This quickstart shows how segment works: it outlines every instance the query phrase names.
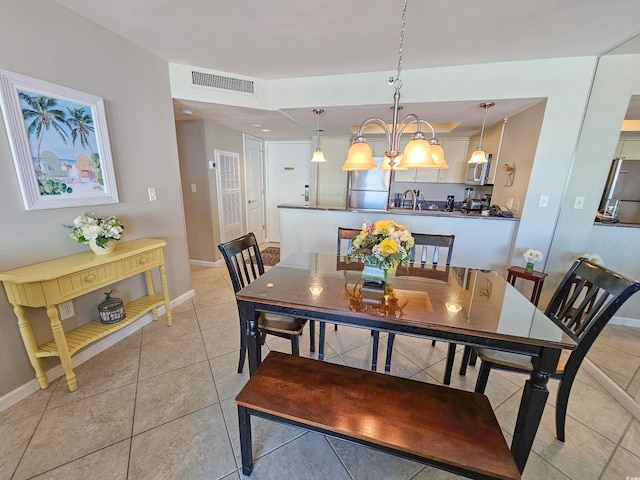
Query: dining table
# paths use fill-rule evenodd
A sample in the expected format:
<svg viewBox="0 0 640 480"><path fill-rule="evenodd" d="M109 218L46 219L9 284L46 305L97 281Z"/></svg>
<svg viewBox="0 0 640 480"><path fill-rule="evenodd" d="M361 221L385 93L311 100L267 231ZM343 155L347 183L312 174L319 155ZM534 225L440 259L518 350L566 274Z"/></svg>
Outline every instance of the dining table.
<svg viewBox="0 0 640 480"><path fill-rule="evenodd" d="M246 332L250 375L260 367L262 342L258 324L259 312L265 312L424 338L527 355L531 357L532 371L524 386L517 415L510 449L520 473L524 470L542 417L548 395L547 382L556 368L562 351L576 349L576 343L503 277L501 272L458 266L436 266L429 264L400 265L388 274L387 282L382 285L372 284L362 277L362 263L346 261L343 257L296 251L282 260L236 294L240 314L241 332Z"/></svg>

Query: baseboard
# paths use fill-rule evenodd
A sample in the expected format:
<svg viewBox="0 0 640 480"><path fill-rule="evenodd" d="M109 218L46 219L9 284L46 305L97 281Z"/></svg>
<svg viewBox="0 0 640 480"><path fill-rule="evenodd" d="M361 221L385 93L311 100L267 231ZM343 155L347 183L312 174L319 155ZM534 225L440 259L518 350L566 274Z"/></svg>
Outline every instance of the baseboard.
<svg viewBox="0 0 640 480"><path fill-rule="evenodd" d="M215 262L208 261L194 260L190 259L189 262L191 265L205 267L211 268L216 267L223 264L223 260L213 261Z"/></svg>
<svg viewBox="0 0 640 480"><path fill-rule="evenodd" d="M95 356L132 334L139 330L153 321L153 314L150 312L131 324L93 343L78 353L72 356L72 363L75 368ZM30 395L38 391L41 388L35 378L0 397L0 412L5 410L16 404ZM191 289L170 302L171 309L174 308L195 296L195 292ZM61 365L57 365L46 371L46 375L50 382L60 377L64 376L64 371ZM166 312L164 305L157 308L159 316L164 315Z"/></svg>
<svg viewBox="0 0 640 480"><path fill-rule="evenodd" d="M625 317L614 316L608 323L611 324L631 327L640 328L640 319L635 318Z"/></svg>
<svg viewBox="0 0 640 480"><path fill-rule="evenodd" d="M640 405L621 387L591 361L587 358L585 358L582 365L585 371L589 374L613 397L632 415L638 420L640 420Z"/></svg>

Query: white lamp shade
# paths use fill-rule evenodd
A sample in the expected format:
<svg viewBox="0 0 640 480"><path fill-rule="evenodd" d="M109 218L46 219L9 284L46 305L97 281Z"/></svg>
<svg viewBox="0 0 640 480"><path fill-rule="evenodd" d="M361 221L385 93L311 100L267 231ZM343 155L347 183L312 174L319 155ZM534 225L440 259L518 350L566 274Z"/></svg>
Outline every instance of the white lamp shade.
<svg viewBox="0 0 640 480"><path fill-rule="evenodd" d="M401 154L395 158L393 169L390 165L390 158L385 154L381 164L379 168L381 170L395 170L393 171L402 170L408 170L408 168L401 164L403 155Z"/></svg>
<svg viewBox="0 0 640 480"><path fill-rule="evenodd" d="M371 148L366 142L356 142L349 148L347 158L342 167L342 171L351 171L368 170L376 168L377 166L373 160Z"/></svg>
<svg viewBox="0 0 640 480"><path fill-rule="evenodd" d="M427 140L423 139L412 139L407 145L404 150L402 163L403 167L412 168L440 168L434 161L431 155L431 146Z"/></svg>
<svg viewBox="0 0 640 480"><path fill-rule="evenodd" d="M314 152L314 153L311 160L312 163L317 163L326 162L326 160L320 148L318 146Z"/></svg>
<svg viewBox="0 0 640 480"><path fill-rule="evenodd" d="M487 159L485 153L480 146L474 152L468 162L469 164L486 163L487 163Z"/></svg>
<svg viewBox="0 0 640 480"><path fill-rule="evenodd" d="M446 162L443 149L441 145L431 143L431 156L434 162L439 168L444 169L449 168L449 166Z"/></svg>

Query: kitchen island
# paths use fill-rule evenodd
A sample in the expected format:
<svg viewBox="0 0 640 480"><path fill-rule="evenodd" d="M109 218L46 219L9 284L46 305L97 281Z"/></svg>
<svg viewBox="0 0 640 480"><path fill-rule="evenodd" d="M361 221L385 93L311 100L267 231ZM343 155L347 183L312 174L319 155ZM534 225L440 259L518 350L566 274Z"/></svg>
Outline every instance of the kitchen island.
<svg viewBox="0 0 640 480"><path fill-rule="evenodd" d="M410 209L392 209L388 211L370 211L331 207L292 205L279 205L280 219L280 239L281 259L296 251L332 254L336 252L338 227L353 228L361 228L363 223L392 219L408 228L411 232L420 233L455 235L452 264L506 272L519 222L518 218L507 218L488 216L483 216L478 213L447 212L435 210L423 210L414 212Z"/></svg>

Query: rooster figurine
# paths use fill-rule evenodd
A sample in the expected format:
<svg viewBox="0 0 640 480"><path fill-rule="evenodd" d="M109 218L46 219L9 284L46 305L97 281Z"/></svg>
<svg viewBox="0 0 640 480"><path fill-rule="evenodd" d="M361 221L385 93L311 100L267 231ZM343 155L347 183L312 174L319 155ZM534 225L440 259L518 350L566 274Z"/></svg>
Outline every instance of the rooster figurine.
<svg viewBox="0 0 640 480"><path fill-rule="evenodd" d="M515 163L510 165L509 164L505 164L504 163L503 168L507 174L507 179L505 183L505 186L512 186L513 184L515 173L516 168Z"/></svg>

